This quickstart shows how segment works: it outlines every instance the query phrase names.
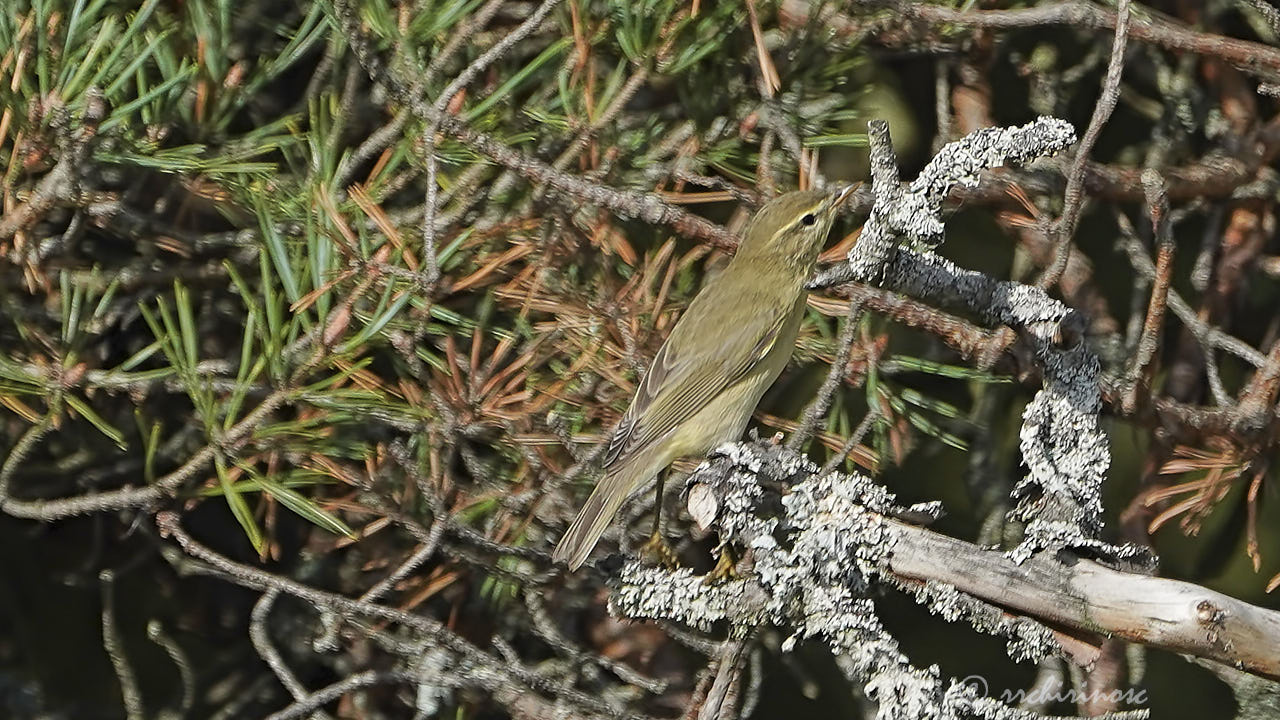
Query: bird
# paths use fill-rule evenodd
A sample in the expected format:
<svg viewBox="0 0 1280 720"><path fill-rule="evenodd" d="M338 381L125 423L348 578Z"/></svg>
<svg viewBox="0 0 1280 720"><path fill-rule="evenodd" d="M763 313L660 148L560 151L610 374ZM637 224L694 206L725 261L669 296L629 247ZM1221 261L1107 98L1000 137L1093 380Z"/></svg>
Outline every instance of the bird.
<svg viewBox="0 0 1280 720"><path fill-rule="evenodd" d="M805 310L807 293L805 286L837 213L856 186L850 185L834 191L804 190L785 193L765 204L750 221L730 262L700 290L658 351L610 439L604 454L603 476L553 551L552 560L575 570L583 564L611 522L624 500L663 474L676 458L703 456L717 446L740 437L764 392L772 385L790 359ZM653 542L662 543L655 517Z"/></svg>

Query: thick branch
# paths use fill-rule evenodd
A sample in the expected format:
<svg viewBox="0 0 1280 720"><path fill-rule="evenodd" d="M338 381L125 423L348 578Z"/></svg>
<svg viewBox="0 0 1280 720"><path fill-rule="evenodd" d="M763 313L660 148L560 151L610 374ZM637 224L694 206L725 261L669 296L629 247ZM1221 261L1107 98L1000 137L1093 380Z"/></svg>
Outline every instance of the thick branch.
<svg viewBox="0 0 1280 720"><path fill-rule="evenodd" d="M1003 553L891 519L885 520L892 548L885 567L899 578L947 583L965 593L1045 622L1081 631L1101 633L1154 647L1193 655L1280 680L1280 614L1190 583L1115 570L1087 560L1065 562L1040 554L1018 565Z"/></svg>

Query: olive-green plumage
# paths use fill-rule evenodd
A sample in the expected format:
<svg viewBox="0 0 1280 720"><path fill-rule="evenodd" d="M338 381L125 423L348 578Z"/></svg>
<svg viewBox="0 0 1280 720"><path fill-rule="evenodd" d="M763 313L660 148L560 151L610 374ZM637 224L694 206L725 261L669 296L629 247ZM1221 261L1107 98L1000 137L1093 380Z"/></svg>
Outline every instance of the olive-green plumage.
<svg viewBox="0 0 1280 720"><path fill-rule="evenodd" d="M553 558L575 569L583 563L627 496L647 485L676 458L699 456L741 435L763 393L779 375L790 358L805 306L805 283L812 272L834 216L852 188L837 192L799 191L783 195L766 204L751 221L732 260L724 270L708 282L687 309L656 356L610 441L604 461L605 474L555 549Z"/></svg>

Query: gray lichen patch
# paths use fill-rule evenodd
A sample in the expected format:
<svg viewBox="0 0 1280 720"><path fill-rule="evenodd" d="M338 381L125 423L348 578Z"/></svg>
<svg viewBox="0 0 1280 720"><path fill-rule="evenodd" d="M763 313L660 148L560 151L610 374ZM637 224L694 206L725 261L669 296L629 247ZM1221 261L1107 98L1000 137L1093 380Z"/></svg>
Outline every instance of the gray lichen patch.
<svg viewBox="0 0 1280 720"><path fill-rule="evenodd" d="M996 279L959 267L929 251L944 239L943 203L953 187L975 184L983 170L1004 165L1019 165L1059 152L1076 140L1071 125L1059 119L1043 117L1022 127L982 129L943 147L915 180L904 188L900 182L886 127L874 126L871 131L874 205L859 242L849 252L847 264L823 274L810 285L818 287L851 280L877 284L932 303L961 307L990 323L1011 326L1030 342L1043 372L1044 386L1027 406L1019 435L1021 452L1028 472L1012 493L1017 502L1010 518L1026 524L1023 542L1010 555L1021 562L1041 549L1084 548L1107 557L1132 557L1140 551L1110 546L1102 542L1101 486L1110 462L1108 440L1099 420L1101 365L1095 353L1082 341L1084 322L1079 313L1034 287Z"/></svg>
<svg viewBox="0 0 1280 720"><path fill-rule="evenodd" d="M910 592L921 604L948 621L966 622L977 631L1006 638L1011 659L1034 661L1059 651L1051 631L1030 619L1014 617L947 584L909 582L890 573L889 565L895 546L889 519L915 511L926 515L937 506L903 508L889 491L862 474L823 473L803 455L767 442L726 444L688 478L687 497L714 511L702 518L719 532L721 540L743 550L742 576L711 586L687 569L671 570L630 562L621 570L610 599L610 611L623 617L672 620L705 630L725 621L740 635L764 624L786 631L785 651L804 639L818 641L830 648L851 680L862 685L879 706L878 719L1039 718L978 696L973 688L944 676L937 666L915 667L880 621L872 596L878 587L893 586Z"/></svg>
<svg viewBox="0 0 1280 720"><path fill-rule="evenodd" d="M610 612L635 619L648 618L668 619L708 631L716 622L727 620L736 625L753 627L773 620L766 612L766 600L757 586L745 580L737 579L714 585L706 585L701 576L696 576L689 569L670 570L631 562L624 566L609 600Z"/></svg>
<svg viewBox="0 0 1280 720"><path fill-rule="evenodd" d="M1011 615L1001 609L961 592L951 585L934 581L922 583L896 583L903 589L912 593L918 601L932 612L947 621L968 623L978 632L1008 638L1007 651L1010 658L1016 661L1028 661L1035 662L1059 652L1058 642L1046 627L1028 618Z"/></svg>

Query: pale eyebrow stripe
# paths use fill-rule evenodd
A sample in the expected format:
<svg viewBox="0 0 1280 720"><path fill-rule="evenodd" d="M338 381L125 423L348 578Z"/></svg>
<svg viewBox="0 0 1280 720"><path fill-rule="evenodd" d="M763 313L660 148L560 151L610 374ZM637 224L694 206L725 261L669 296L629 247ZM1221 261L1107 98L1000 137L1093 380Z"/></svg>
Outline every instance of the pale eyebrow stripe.
<svg viewBox="0 0 1280 720"><path fill-rule="evenodd" d="M813 206L806 208L805 212L797 215L790 224L784 224L772 235L771 240L776 240L779 235L785 231L790 229L798 225L805 215L813 213L822 206L823 202L821 201Z"/></svg>

